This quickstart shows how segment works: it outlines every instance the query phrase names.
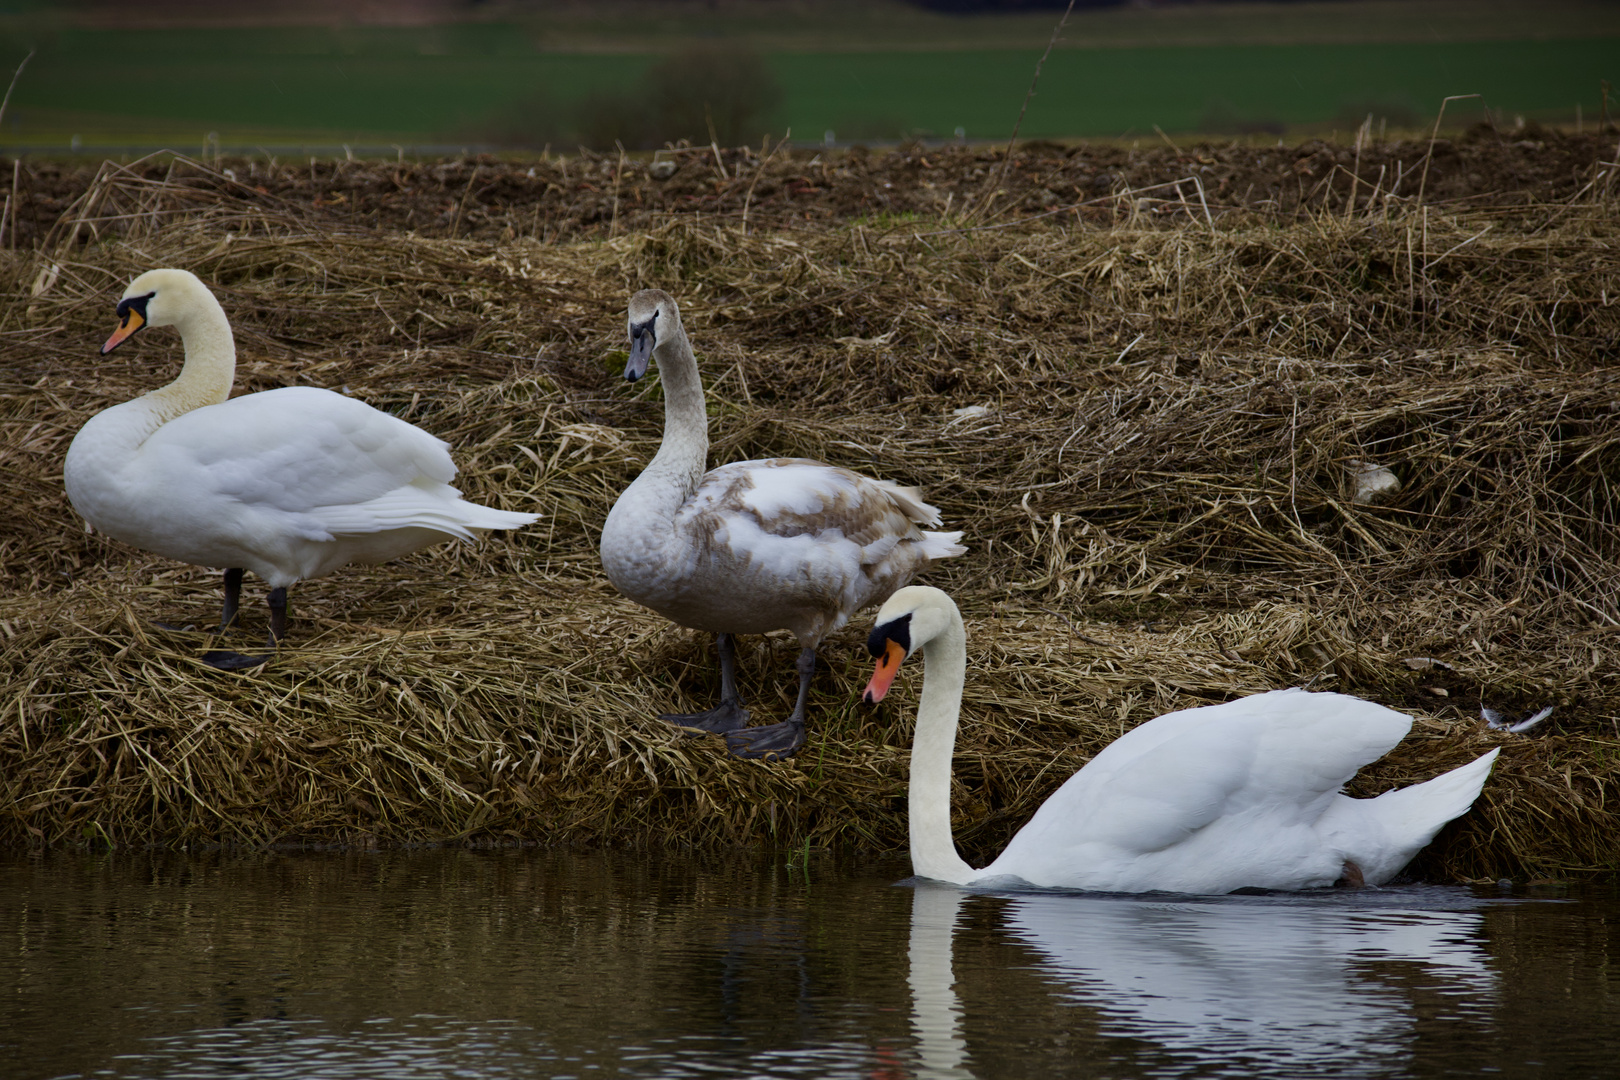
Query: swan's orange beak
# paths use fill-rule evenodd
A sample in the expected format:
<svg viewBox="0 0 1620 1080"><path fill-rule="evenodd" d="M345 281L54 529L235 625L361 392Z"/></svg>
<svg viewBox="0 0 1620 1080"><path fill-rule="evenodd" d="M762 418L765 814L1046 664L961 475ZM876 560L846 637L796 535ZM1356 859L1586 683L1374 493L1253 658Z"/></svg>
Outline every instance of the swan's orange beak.
<svg viewBox="0 0 1620 1080"><path fill-rule="evenodd" d="M905 649L898 643L890 639L886 644L884 655L878 659L871 679L863 694L863 700L870 705L880 702L888 692L896 676L905 657Z"/></svg>
<svg viewBox="0 0 1620 1080"><path fill-rule="evenodd" d="M133 307L129 307L124 313L124 317L118 328L101 348L101 355L106 355L127 339L132 336L146 324L144 316Z"/></svg>

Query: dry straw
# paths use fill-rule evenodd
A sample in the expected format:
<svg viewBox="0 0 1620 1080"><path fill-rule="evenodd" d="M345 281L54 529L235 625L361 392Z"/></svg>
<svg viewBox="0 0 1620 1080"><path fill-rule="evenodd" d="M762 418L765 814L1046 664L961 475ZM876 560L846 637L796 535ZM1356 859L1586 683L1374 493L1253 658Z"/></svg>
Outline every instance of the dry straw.
<svg viewBox="0 0 1620 1080"><path fill-rule="evenodd" d="M555 842L704 847L761 843L903 848L905 768L917 672L881 712L859 705L866 614L825 648L808 747L790 764L736 762L713 740L676 737L653 714L705 706L715 693L711 643L626 603L601 578L594 548L606 509L656 449L662 421L656 380L630 387L617 378L627 294L654 285L679 297L706 375L716 462L752 455L809 455L923 487L973 551L928 576L959 599L968 621L972 671L957 759L956 829L970 860L995 850L1057 784L1113 737L1160 712L1310 680L1414 712L1413 736L1354 783L1362 796L1431 776L1500 744L1505 753L1475 812L1446 831L1416 869L1453 879L1613 872L1620 824L1611 787L1620 746L1620 381L1612 367L1620 321L1614 207L1594 172L1576 200L1485 208L1387 199L1281 216L1183 196L1116 193L1106 222L1061 213L1007 228L957 232L948 217L788 226L756 196L747 234L731 219L674 212L619 221L617 237L543 243L565 231L535 206L529 234L471 240L347 223L191 162L106 168L86 180L27 248L0 254L0 464L12 504L0 531L0 839L9 844ZM173 334L153 330L107 359L95 355L124 283L152 265L188 266L215 286L238 331L240 392L298 383L342 389L450 440L471 498L545 516L524 532L340 574L293 590L291 641L262 672L224 677L197 663L206 638L157 623L208 625L217 610L217 578L85 533L60 488L62 453L85 417L167 380L180 357ZM761 721L789 710L792 641L745 640L742 685ZM1554 704L1554 717L1527 736L1486 730L1480 704L1512 714ZM1355 478L1366 462L1389 468L1402 486L1382 502L1358 501ZM243 634L262 633L262 609L249 609Z"/></svg>

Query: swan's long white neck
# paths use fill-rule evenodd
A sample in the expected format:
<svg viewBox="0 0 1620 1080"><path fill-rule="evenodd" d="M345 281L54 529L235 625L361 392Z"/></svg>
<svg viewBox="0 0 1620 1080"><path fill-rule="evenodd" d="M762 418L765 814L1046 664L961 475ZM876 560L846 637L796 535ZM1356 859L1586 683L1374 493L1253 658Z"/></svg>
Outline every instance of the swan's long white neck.
<svg viewBox="0 0 1620 1080"><path fill-rule="evenodd" d="M653 460L627 490L623 501L636 507L638 513L664 520L671 519L692 493L705 473L709 444L705 398L694 353L678 316L671 327L660 334L654 354L665 401L665 426L661 444Z"/></svg>
<svg viewBox="0 0 1620 1080"><path fill-rule="evenodd" d="M946 628L924 643L924 682L918 709L911 761L908 806L911 855L915 875L960 885L977 877L976 872L958 855L952 835L950 809L953 753L965 680L966 658L965 633L960 615L951 604Z"/></svg>
<svg viewBox="0 0 1620 1080"><path fill-rule="evenodd" d="M216 299L205 290L199 289L188 296L183 314L172 323L181 335L186 357L180 374L170 383L139 398L150 423L150 433L176 417L194 409L223 402L229 397L235 370L235 347L229 321Z"/></svg>

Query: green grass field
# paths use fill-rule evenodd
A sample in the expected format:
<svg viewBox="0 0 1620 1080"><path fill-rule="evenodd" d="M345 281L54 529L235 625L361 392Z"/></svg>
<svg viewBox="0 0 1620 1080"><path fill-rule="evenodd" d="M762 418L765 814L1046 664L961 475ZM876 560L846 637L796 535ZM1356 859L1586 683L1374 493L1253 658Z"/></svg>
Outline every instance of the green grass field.
<svg viewBox="0 0 1620 1080"><path fill-rule="evenodd" d="M1155 125L1168 132L1279 124L1291 127L1339 124L1348 131L1372 111L1396 123L1429 122L1447 95L1479 93L1493 110L1545 117L1572 117L1578 100L1589 117L1598 111L1600 77L1620 77L1620 38L1577 41L1190 47L1186 46L1064 50L1048 60L1021 132L1030 137L1151 135ZM779 122L812 137L827 128L848 129L865 111L876 120L892 117L890 137L901 127L947 136L959 125L972 137L1006 138L1030 80L1033 59L1028 52L986 51L957 53L893 53L787 54L772 58L787 94Z"/></svg>
<svg viewBox="0 0 1620 1080"><path fill-rule="evenodd" d="M19 81L0 135L0 145L63 145L76 135L89 145L198 144L212 131L227 145L302 142L482 142L494 137L540 142L546 113L567 113L580 98L633 84L658 50L701 36L707 24L691 13L649 27L620 13L568 22L467 23L418 28L174 27L104 28L0 20L0 67L12 67L33 45L39 51ZM1611 9L1565 3L1530 21L1523 5L1498 5L1496 18L1461 19L1458 5L1422 0L1413 4L1361 3L1104 12L1071 21L1063 46L1049 59L1022 130L1028 137L1110 137L1209 130L1350 128L1371 111L1397 126L1424 126L1447 95L1478 93L1495 111L1544 119L1597 118L1601 79L1620 84L1620 18ZM840 139L887 140L910 134L998 139L1008 135L1053 21L1048 14L962 21L882 4L856 15L841 6L769 22L729 12L723 31L764 51L784 93L768 127L810 141L833 129ZM1477 101L1455 111L1456 118L1479 117ZM1526 40L1493 40L1486 32L1522 35Z"/></svg>

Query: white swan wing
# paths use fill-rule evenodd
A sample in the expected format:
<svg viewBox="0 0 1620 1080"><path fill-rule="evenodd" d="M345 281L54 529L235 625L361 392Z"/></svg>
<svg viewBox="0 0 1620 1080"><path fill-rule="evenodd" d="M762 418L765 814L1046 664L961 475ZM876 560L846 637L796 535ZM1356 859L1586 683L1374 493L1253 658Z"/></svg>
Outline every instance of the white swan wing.
<svg viewBox="0 0 1620 1080"><path fill-rule="evenodd" d="M394 492L443 488L456 474L446 443L414 426L353 399L321 389L293 387L247 395L178 416L153 434L141 451L155 460L152 473L185 490L183 495L285 514L292 529L309 540L328 540L335 534L376 531L400 525L389 514L367 515L357 509L384 498L380 511L401 500Z"/></svg>
<svg viewBox="0 0 1620 1080"><path fill-rule="evenodd" d="M1410 727L1410 717L1346 695L1311 693L1295 689L1257 695L1232 702L1171 713L1140 726L1110 745L1055 792L985 873L1014 874L1038 884L1070 884L1091 888L1169 888L1181 891L1220 891L1218 879L1206 890L1192 886L1185 875L1242 874L1244 860L1260 859L1269 873L1301 852L1314 859L1318 853L1315 825L1356 770L1392 749ZM1083 869L1088 881L1074 880Z"/></svg>

